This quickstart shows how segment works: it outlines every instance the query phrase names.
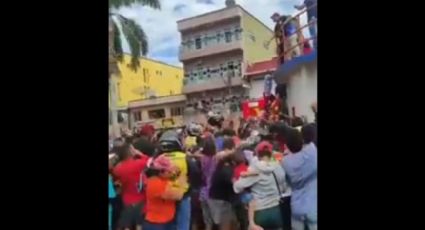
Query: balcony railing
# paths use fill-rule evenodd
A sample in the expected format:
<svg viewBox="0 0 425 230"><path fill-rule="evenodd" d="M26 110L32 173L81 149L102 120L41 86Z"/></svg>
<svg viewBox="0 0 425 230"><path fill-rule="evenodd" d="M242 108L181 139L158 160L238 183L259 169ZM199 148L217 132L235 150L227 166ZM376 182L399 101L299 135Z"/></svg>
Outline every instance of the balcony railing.
<svg viewBox="0 0 425 230"><path fill-rule="evenodd" d="M231 51L236 50L242 50L243 48L242 39L235 39L233 38L231 42L213 43L213 44L209 46L205 46L200 49L196 49L190 50L184 49L181 45L180 50L179 57L180 61L184 61L192 59L209 55L213 55Z"/></svg>
<svg viewBox="0 0 425 230"><path fill-rule="evenodd" d="M205 91L209 90L226 88L228 87L239 86L243 84L242 77L235 74L231 74L228 76L216 76L208 78L209 77L195 77L189 78L185 77L183 81L183 93L191 93Z"/></svg>
<svg viewBox="0 0 425 230"><path fill-rule="evenodd" d="M315 5L309 7L302 10L285 23L283 24L285 25L292 21L294 18L297 22L297 29L295 33L298 39L296 44L290 44L290 39L289 41L290 36L288 37L284 37L284 41L285 47L284 52L279 55L281 58L283 57L285 61L290 60L297 55L293 55L295 49L299 49L297 53L300 55L308 54L310 52L314 49L317 49L317 18L309 21L304 25L300 25L300 19L301 15L306 14L308 10L312 9L317 7L317 4L313 4ZM309 29L309 37L305 38L303 31L305 28ZM295 35L290 35L293 36Z"/></svg>

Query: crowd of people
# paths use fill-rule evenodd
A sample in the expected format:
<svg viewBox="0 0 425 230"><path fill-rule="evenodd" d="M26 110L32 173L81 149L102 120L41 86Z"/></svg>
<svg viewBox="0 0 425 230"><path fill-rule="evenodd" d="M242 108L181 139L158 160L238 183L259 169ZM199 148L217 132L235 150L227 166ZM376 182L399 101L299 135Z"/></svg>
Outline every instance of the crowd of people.
<svg viewBox="0 0 425 230"><path fill-rule="evenodd" d="M131 134L127 133L113 141L109 154L109 230L141 229L146 230L211 230L215 229L226 230L313 230L317 229L317 144L316 123L303 124L299 127L292 127L281 121L268 122L263 120L251 119L241 124L236 128L232 125L225 125L223 117L211 116L206 124L191 123L182 128L163 131L156 131L148 125Z"/></svg>

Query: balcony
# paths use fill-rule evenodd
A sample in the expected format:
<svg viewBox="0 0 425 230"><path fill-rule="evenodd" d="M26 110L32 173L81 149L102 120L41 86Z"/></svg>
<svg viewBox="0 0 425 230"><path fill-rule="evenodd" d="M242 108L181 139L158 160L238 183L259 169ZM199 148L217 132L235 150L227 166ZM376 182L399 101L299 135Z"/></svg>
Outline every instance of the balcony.
<svg viewBox="0 0 425 230"><path fill-rule="evenodd" d="M230 7L211 12L193 17L181 20L177 22L178 26L178 29L180 32L195 29L195 28L200 27L225 20L233 19L234 18L241 17L243 13L241 8L238 6L234 6L236 7Z"/></svg>
<svg viewBox="0 0 425 230"><path fill-rule="evenodd" d="M198 92L225 88L230 86L229 85L226 81L227 81L227 79L220 77L215 77L211 78L207 78L190 80L186 78L184 79L183 92L184 94L188 94ZM241 86L243 83L242 78L237 76L235 76L231 78L231 86Z"/></svg>
<svg viewBox="0 0 425 230"><path fill-rule="evenodd" d="M236 50L243 50L243 46L242 41L241 39L237 40L233 40L232 42L226 43L215 44L215 45L204 47L202 49L194 50L185 50L180 47L179 60L183 62L192 59L206 56L213 55Z"/></svg>
<svg viewBox="0 0 425 230"><path fill-rule="evenodd" d="M293 16L284 23L284 26L289 23L293 23L296 22L295 26L296 30L293 34L288 37L283 36L285 47L284 52L278 53L279 58L282 65L287 62L304 55L310 55L313 51L317 53L317 18L314 17L304 25L301 25L301 15L307 14L307 11L317 7L317 3L308 8L305 8L298 13L294 16ZM309 32L304 33L307 28ZM304 34L308 34L307 38Z"/></svg>
<svg viewBox="0 0 425 230"><path fill-rule="evenodd" d="M314 18L310 21L303 25L301 25L300 16L307 13L307 9L304 9L294 16L292 18L297 21L296 29L296 33L290 36L297 36L296 41L292 41L288 38L284 36L285 44L288 44L283 53L278 54L280 59L279 61L280 63L278 67L274 73L275 80L279 83L285 83L289 81L289 77L293 72L297 70L301 67L308 64L316 64L317 60L317 18ZM317 3L309 8L309 9L317 7ZM308 33L303 32L308 29ZM304 34L309 34L306 38Z"/></svg>

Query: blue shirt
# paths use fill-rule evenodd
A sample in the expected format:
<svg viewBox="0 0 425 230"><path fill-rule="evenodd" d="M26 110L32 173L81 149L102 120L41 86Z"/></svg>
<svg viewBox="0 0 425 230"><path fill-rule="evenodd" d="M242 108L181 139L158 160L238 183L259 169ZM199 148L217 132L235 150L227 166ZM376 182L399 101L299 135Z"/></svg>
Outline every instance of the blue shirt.
<svg viewBox="0 0 425 230"><path fill-rule="evenodd" d="M294 22L292 21L288 22L285 26L285 32L286 36L292 36L290 35L295 34L297 29L296 30L296 26Z"/></svg>
<svg viewBox="0 0 425 230"><path fill-rule="evenodd" d="M216 148L217 152L221 151L223 150L223 146L224 138L221 136L217 137L215 139Z"/></svg>
<svg viewBox="0 0 425 230"><path fill-rule="evenodd" d="M314 223L317 222L317 148L312 142L311 144L305 145L300 152L286 156L282 164L288 179L288 182L292 190L291 204L292 214L292 218L302 221L307 220Z"/></svg>

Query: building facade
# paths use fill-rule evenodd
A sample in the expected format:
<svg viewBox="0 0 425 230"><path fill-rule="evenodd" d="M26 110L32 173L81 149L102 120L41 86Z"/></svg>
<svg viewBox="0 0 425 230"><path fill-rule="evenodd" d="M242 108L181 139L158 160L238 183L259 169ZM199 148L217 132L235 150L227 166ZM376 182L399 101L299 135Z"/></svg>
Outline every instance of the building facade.
<svg viewBox="0 0 425 230"><path fill-rule="evenodd" d="M120 75L114 83L115 94L117 98L117 106L119 111L118 115L118 119L121 128L125 128L135 123L130 119L134 119L133 114L129 113L130 109L135 109L128 106L130 102L138 101L152 98L181 95L182 94L183 78L183 68L171 65L150 59L144 57L140 58L140 67L137 71L133 71L128 65L131 59L131 55L124 55L123 62L119 62L118 65L120 71ZM148 103L146 107L150 107Z"/></svg>
<svg viewBox="0 0 425 230"><path fill-rule="evenodd" d="M161 97L182 94L183 78L183 69L180 67L174 66L164 63L143 57L140 60L140 67L136 72L127 67L131 59L131 55L125 55L122 63L119 63L119 68L121 72L121 75L117 82L117 88L118 106L124 110L126 110L130 101L146 99L152 97Z"/></svg>
<svg viewBox="0 0 425 230"><path fill-rule="evenodd" d="M156 129L170 128L175 127L179 127L183 126L183 113L185 105L186 96L181 94L179 95L165 96L132 101L128 103L129 115L129 123L131 128L139 127L145 124L150 124Z"/></svg>
<svg viewBox="0 0 425 230"><path fill-rule="evenodd" d="M291 117L304 117L307 122L313 122L315 118L314 114L311 108L312 103L317 102L317 52L313 51L312 53L294 58L293 59L278 67L274 74L275 79L278 84L285 84L287 87L287 102Z"/></svg>
<svg viewBox="0 0 425 230"><path fill-rule="evenodd" d="M178 21L178 29L181 34L181 42L179 58L184 67L183 93L187 96L187 100L185 112L188 117L197 113L212 110L219 112L238 112L241 99L247 97L247 90L243 87L245 66L249 63L270 59L275 55L275 48L272 44L269 48L264 48L264 42L268 41L273 35L273 31L239 5L228 4L226 8Z"/></svg>

